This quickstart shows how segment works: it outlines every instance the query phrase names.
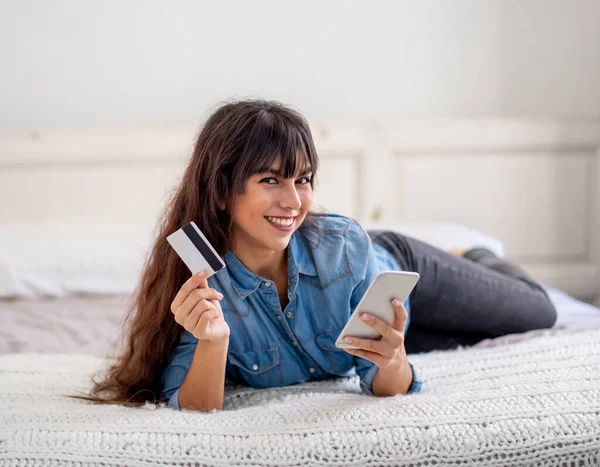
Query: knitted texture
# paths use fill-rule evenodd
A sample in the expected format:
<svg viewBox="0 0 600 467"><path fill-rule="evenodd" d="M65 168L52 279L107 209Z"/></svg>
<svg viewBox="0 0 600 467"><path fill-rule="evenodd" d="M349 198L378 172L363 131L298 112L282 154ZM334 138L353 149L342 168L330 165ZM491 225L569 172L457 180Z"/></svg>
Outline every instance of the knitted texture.
<svg viewBox="0 0 600 467"><path fill-rule="evenodd" d="M408 465L412 466L459 465L521 466L530 465L600 465L600 330L577 331L552 330L515 344L432 352L409 356L425 382L421 393L384 398L362 395L357 376L264 390L238 386L227 388L222 412L204 413L189 411L178 412L161 405L148 404L143 408L94 405L59 395L90 388L89 376L106 365L108 361L84 355L15 354L0 356L0 465L122 465L137 466L160 465L235 465L254 466L359 465Z"/></svg>

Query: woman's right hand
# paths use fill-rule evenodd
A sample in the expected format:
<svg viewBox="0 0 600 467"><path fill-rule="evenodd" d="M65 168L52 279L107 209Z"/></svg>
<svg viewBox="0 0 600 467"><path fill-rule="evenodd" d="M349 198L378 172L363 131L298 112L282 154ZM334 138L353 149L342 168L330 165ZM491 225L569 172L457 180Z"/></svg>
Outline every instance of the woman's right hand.
<svg viewBox="0 0 600 467"><path fill-rule="evenodd" d="M175 317L175 321L199 340L208 341L216 341L230 338L230 329L224 318L219 302L222 298L221 294L208 286L205 270L193 275L193 276L184 283L171 304L171 311Z"/></svg>

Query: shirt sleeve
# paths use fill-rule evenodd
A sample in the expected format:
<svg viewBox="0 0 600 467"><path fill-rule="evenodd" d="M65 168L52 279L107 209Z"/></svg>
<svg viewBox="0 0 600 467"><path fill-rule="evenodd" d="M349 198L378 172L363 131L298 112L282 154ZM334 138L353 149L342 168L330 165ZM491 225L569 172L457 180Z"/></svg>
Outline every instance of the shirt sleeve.
<svg viewBox="0 0 600 467"><path fill-rule="evenodd" d="M163 389L161 395L161 401L168 401L168 406L176 410L180 410L178 399L179 389L185 378L189 370L197 345L197 339L189 332L183 331L180 338L180 342L174 350L170 362L162 374L161 381Z"/></svg>
<svg viewBox="0 0 600 467"><path fill-rule="evenodd" d="M352 312L379 271L386 269L385 265L381 265L378 260L370 237L355 220L348 229L348 248L349 260L357 283L351 295L350 305ZM360 379L360 386L363 393L374 396L372 389L373 380L378 370L377 366L368 360L355 356L355 370ZM420 392L422 384L414 367L409 363L413 372L413 382L408 392ZM404 303L408 316L404 332L405 336L410 323L410 301L408 297Z"/></svg>

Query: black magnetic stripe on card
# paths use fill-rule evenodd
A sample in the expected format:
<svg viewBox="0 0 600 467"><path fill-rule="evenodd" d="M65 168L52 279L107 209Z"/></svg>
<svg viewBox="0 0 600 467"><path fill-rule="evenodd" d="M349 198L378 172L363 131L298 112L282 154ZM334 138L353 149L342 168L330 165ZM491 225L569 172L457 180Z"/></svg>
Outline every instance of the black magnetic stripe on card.
<svg viewBox="0 0 600 467"><path fill-rule="evenodd" d="M212 269L216 271L222 268L222 264L193 227L191 224L188 224L182 228L182 229L186 235L207 261Z"/></svg>

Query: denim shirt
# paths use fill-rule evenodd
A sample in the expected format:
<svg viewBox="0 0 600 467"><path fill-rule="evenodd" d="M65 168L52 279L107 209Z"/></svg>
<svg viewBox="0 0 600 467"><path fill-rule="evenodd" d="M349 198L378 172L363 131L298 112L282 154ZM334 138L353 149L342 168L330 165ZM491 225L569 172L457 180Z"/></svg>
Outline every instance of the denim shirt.
<svg viewBox="0 0 600 467"><path fill-rule="evenodd" d="M359 375L361 391L373 397L372 384L378 368L374 363L337 348L335 342L359 301L378 272L384 270L401 270L396 260L383 247L373 244L369 236L357 222L342 215L330 214L317 220L322 235L317 246L317 231L305 229L297 230L292 234L287 250L289 303L282 312L276 284L247 269L229 249L223 259L227 265L208 279L208 285L222 293L224 297L220 302L224 317L230 328L230 333L226 369L226 379L233 383L249 385L256 388L278 387L341 376ZM168 402L168 406L179 410L178 393L190 367L198 340L182 327L180 339L162 376L162 391L160 399ZM420 392L422 384L414 367L409 363L413 373L413 379L409 392ZM405 335L410 322L410 304L408 298L404 304L408 313Z"/></svg>

